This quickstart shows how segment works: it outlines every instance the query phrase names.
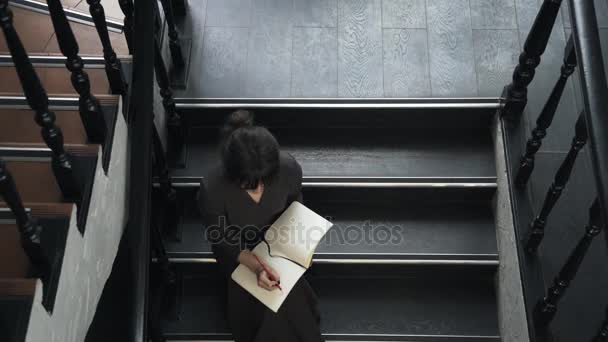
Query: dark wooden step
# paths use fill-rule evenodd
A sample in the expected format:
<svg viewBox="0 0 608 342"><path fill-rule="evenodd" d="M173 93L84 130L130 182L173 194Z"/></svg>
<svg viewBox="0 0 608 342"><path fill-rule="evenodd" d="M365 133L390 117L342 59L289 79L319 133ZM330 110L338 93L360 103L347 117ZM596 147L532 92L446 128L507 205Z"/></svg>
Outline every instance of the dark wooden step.
<svg viewBox="0 0 608 342"><path fill-rule="evenodd" d="M497 266L498 258L494 221L490 198L486 193L467 198L458 193L431 189L416 189L380 188L356 189L339 188L307 188L303 190L304 204L332 221L334 225L316 250L315 263L351 264L441 265ZM182 218L178 225L176 234L167 233L166 248L171 261L181 263L211 263L215 261L198 209L195 191L180 190L178 194L179 206L182 210ZM474 191L469 190L467 195L472 196Z"/></svg>
<svg viewBox="0 0 608 342"><path fill-rule="evenodd" d="M36 287L36 279L31 279L7 278L5 279L0 279L0 341L13 342L25 341L32 305Z"/></svg>
<svg viewBox="0 0 608 342"><path fill-rule="evenodd" d="M302 165L304 176L304 186L331 186L335 185L369 187L466 186L494 187L496 175L490 129L490 123L499 105L498 99L466 99L289 99L176 99L189 130L183 159L172 172L173 179L178 186L195 186L208 169L218 163L217 144L219 140L219 129L230 112L240 107L254 110L257 124L265 126L276 136L283 150L291 153Z"/></svg>
<svg viewBox="0 0 608 342"><path fill-rule="evenodd" d="M388 277L371 279L357 278L335 278L308 276L309 280L319 297L322 332L327 340L352 341L406 341L413 342L500 341L495 297L492 278L476 279L475 275L465 278L442 278L438 276L405 279ZM200 272L182 277L180 295L176 308L176 316L166 315L163 324L164 336L170 340L209 341L232 340L225 317L225 283L214 274Z"/></svg>
<svg viewBox="0 0 608 342"><path fill-rule="evenodd" d="M9 6L13 12L15 27L27 51L33 54L61 54L56 39L50 16L14 6ZM70 24L77 40L79 44L79 50L81 55L94 55L99 56L103 55L103 51L98 34L93 26L71 22ZM115 51L119 55L128 55L129 51L123 33L110 32L110 38ZM8 49L2 32L0 32L0 53L7 53Z"/></svg>
<svg viewBox="0 0 608 342"><path fill-rule="evenodd" d="M457 132L444 132L434 135L424 132L405 131L399 128L317 128L312 130L296 128L269 128L274 133L283 150L291 153L302 166L304 178L304 186L331 186L343 184L347 186L411 187L422 186L440 186L495 187L496 172L494 166L494 158L489 129L484 134L476 136L464 135ZM218 164L217 142L219 138L217 128L194 128L189 131L185 167L172 170L173 181L181 185L195 186L210 168Z"/></svg>
<svg viewBox="0 0 608 342"><path fill-rule="evenodd" d="M50 150L36 149L0 148L0 157L6 161L8 169L12 174L23 202L44 203L60 203L65 202L52 170ZM66 148L71 154L74 177L82 196L78 212L78 226L80 231L84 233L92 188L97 165L98 146L92 145L73 145Z"/></svg>

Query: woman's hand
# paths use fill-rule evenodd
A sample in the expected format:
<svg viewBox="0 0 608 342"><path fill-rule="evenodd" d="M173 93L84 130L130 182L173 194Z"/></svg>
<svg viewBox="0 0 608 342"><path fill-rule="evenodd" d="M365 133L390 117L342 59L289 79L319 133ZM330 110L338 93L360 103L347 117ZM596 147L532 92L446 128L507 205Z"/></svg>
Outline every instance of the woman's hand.
<svg viewBox="0 0 608 342"><path fill-rule="evenodd" d="M258 286L270 291L276 289L279 283L280 279L277 273L272 268L265 264L266 270L260 266L260 268L257 273Z"/></svg>
<svg viewBox="0 0 608 342"><path fill-rule="evenodd" d="M271 291L277 288L277 285L280 284L280 278L277 272L267 265L263 265L268 269L268 273L264 268L258 261L250 250L244 250L240 252L238 258L238 262L246 266L253 272L256 274L259 286L267 290Z"/></svg>

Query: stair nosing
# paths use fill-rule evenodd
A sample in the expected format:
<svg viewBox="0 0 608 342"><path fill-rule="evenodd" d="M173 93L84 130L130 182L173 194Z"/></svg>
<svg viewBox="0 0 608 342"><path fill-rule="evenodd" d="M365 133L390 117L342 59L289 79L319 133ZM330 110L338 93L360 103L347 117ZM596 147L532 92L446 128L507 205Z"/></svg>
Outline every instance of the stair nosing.
<svg viewBox="0 0 608 342"><path fill-rule="evenodd" d="M482 188L497 188L496 176L478 177L395 177L357 177L356 181L353 181L353 177L325 177L303 176L302 187L362 187L369 188L373 187L380 188ZM181 176L172 176L171 179L174 187L190 188L200 186L200 181L205 177ZM156 178L153 183L155 187L160 186ZM379 181L381 180L392 180L390 181ZM456 181L446 181L451 179ZM346 181L338 181L342 179Z"/></svg>
<svg viewBox="0 0 608 342"><path fill-rule="evenodd" d="M498 109L502 106L500 97L442 98L327 98L212 98L176 97L175 102L177 107L182 109L205 108L218 108L235 109L244 107L253 109L266 108L304 108L309 109L320 108L332 109L351 108L388 109L392 108L403 109L414 108L441 109L475 108Z"/></svg>
<svg viewBox="0 0 608 342"><path fill-rule="evenodd" d="M32 11L43 14L49 14L48 5L41 2L30 0L13 0L9 3L16 7L23 9ZM92 16L89 14L71 9L64 8L64 11L68 20L69 21L90 26L95 26ZM124 29L124 24L118 21L106 17L106 20L108 31L119 33L122 33Z"/></svg>
<svg viewBox="0 0 608 342"><path fill-rule="evenodd" d="M500 340L500 336L494 335L445 335L439 334L435 335L397 334L350 334L328 333L322 333L323 338L329 338L328 341L339 341L343 342L360 341L381 341L385 342L412 341L411 339L416 339L419 341L449 341L455 339L463 340L464 339L481 339L486 341L491 340ZM206 341L210 342L219 341L225 342L234 341L231 334L227 333L164 333L163 336L168 342L175 341L185 341L185 339L190 342Z"/></svg>
<svg viewBox="0 0 608 342"><path fill-rule="evenodd" d="M55 55L33 54L28 56L32 65L42 67L58 67L65 68L66 57L62 55ZM82 56L83 62L84 60L85 69L101 69L105 68L105 60L103 56ZM14 63L10 54L0 54L0 66L14 66ZM122 61L129 62L133 59L131 55L117 57Z"/></svg>
<svg viewBox="0 0 608 342"><path fill-rule="evenodd" d="M79 110L79 96L72 94L52 94L48 97L49 105L49 109L54 110ZM27 101L26 96L19 94L13 94L9 95L5 94L0 94L0 109L17 109L32 110ZM96 96L102 106L114 106L118 105L120 95L107 94L99 95L96 94Z"/></svg>

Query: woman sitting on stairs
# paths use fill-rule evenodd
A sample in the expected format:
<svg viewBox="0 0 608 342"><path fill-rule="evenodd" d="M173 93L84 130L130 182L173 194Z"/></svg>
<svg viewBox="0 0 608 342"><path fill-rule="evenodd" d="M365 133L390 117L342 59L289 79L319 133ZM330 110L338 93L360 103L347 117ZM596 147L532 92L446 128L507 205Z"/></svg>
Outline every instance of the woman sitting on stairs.
<svg viewBox="0 0 608 342"><path fill-rule="evenodd" d="M279 146L275 138L266 128L254 125L252 113L241 109L230 115L222 131L222 139L220 147L221 157L217 164L202 180L199 195L199 204L215 256L227 280L227 304L228 322L236 342L289 342L293 341L310 342L323 341L319 326L320 320L316 295L304 277L300 279L277 313L273 312L233 281L230 276L239 263L245 265L257 274L259 286L269 291L277 291L277 286L280 282L280 275L266 265L266 271L251 251L261 241L266 229L294 200L302 202L302 169L292 156L279 150Z"/></svg>

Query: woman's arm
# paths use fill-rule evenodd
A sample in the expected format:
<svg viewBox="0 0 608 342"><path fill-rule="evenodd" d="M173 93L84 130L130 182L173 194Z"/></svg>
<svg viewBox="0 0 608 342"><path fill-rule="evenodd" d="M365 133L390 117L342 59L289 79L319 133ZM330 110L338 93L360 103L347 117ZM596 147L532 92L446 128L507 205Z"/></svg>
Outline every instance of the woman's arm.
<svg viewBox="0 0 608 342"><path fill-rule="evenodd" d="M297 201L303 204L302 185L303 175L301 166L295 159L293 156L289 155L289 160L288 164L289 168L288 185L289 192L288 195L288 201L287 205L291 204L293 201Z"/></svg>
<svg viewBox="0 0 608 342"><path fill-rule="evenodd" d="M199 208L204 219L204 223L207 228L206 233L207 239L212 245L212 249L219 263L230 273L237 267L239 263L244 265L254 272L258 278L258 285L268 290L273 290L279 281L279 276L275 271L268 267L270 274L266 272L250 250L246 249L242 249L241 237L237 227L232 228L228 224L223 202L218 197L210 201L205 184L201 182L201 186L198 196Z"/></svg>

